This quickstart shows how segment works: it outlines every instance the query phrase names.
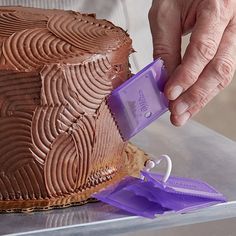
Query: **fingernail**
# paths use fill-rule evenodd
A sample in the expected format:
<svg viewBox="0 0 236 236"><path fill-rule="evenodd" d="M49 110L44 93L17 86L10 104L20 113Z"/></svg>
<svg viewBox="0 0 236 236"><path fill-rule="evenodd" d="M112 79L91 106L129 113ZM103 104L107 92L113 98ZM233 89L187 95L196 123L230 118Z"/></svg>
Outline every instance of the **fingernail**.
<svg viewBox="0 0 236 236"><path fill-rule="evenodd" d="M179 102L175 107L175 115L181 115L186 112L189 107L189 105L187 103L183 102Z"/></svg>
<svg viewBox="0 0 236 236"><path fill-rule="evenodd" d="M187 112L182 115L178 117L178 122L179 126L183 126L189 119L190 118L190 114L191 113Z"/></svg>
<svg viewBox="0 0 236 236"><path fill-rule="evenodd" d="M172 100L174 100L179 97L179 96L183 91L183 87L182 87L178 85L174 87L171 92L170 95L169 99Z"/></svg>

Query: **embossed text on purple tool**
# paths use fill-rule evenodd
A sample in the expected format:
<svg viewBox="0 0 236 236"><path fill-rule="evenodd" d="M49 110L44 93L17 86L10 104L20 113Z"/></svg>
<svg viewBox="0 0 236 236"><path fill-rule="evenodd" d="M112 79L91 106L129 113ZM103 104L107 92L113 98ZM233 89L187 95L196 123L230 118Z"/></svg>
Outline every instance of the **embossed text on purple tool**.
<svg viewBox="0 0 236 236"><path fill-rule="evenodd" d="M128 140L155 120L168 110L168 102L163 93L163 91L166 79L166 73L161 59L157 59L124 83L119 87L114 90L108 98L108 104L115 119L123 139Z"/></svg>

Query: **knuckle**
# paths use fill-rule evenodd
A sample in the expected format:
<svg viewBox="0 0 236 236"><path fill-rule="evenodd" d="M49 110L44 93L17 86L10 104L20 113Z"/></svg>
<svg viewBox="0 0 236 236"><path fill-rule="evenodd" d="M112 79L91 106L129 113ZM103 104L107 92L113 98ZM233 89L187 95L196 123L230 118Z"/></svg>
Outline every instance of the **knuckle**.
<svg viewBox="0 0 236 236"><path fill-rule="evenodd" d="M229 85L233 77L235 69L234 67L234 63L231 59L224 57L226 58L215 59L214 63L213 64L213 68L216 74L216 78L219 82L220 86L221 86L224 88Z"/></svg>
<svg viewBox="0 0 236 236"><path fill-rule="evenodd" d="M188 111L193 115L191 116L194 116L200 111L207 105L207 101L205 100L201 100L203 101L200 101L193 107Z"/></svg>
<svg viewBox="0 0 236 236"><path fill-rule="evenodd" d="M212 60L212 59L215 55L217 51L218 47L216 41L214 39L208 38L208 39L197 41L192 41L193 45L197 51L197 52L201 57L203 60L207 61Z"/></svg>
<svg viewBox="0 0 236 236"><path fill-rule="evenodd" d="M223 22L228 24L229 21L231 17L233 12L232 9L235 7L232 7L231 1L227 0L223 0L221 1L217 1L220 6L219 7L218 14L217 14L219 21L219 22Z"/></svg>
<svg viewBox="0 0 236 236"><path fill-rule="evenodd" d="M193 106L190 110L190 114L191 112L193 116L194 115L196 114L201 110L208 104L209 100L207 97L205 98L204 98L198 101L195 106Z"/></svg>
<svg viewBox="0 0 236 236"><path fill-rule="evenodd" d="M199 110L200 110L206 106L209 101L207 97L202 98L199 102L198 105Z"/></svg>
<svg viewBox="0 0 236 236"><path fill-rule="evenodd" d="M204 88L198 87L196 84L194 89L192 89L191 93L189 93L188 99L194 104L200 103L198 104L204 104L204 102L208 94L208 90L207 92Z"/></svg>
<svg viewBox="0 0 236 236"><path fill-rule="evenodd" d="M201 2L203 3L199 4L199 10L197 16L197 17L201 17L203 15L209 18L210 19L214 19L215 22L224 22L229 21L229 19L232 14L234 8L234 4L231 2L235 0L220 0L222 1L216 0L206 0Z"/></svg>
<svg viewBox="0 0 236 236"><path fill-rule="evenodd" d="M228 13L231 13L234 7L231 7L235 5L235 1L233 0L223 0L220 2L222 2L221 6L222 10L222 14L221 14L224 18L225 14L228 15L230 14Z"/></svg>
<svg viewBox="0 0 236 236"><path fill-rule="evenodd" d="M158 11L160 10L160 8L161 2L164 0L153 0L152 3L152 5L150 9L149 8L148 17L151 18L152 18L156 16Z"/></svg>
<svg viewBox="0 0 236 236"><path fill-rule="evenodd" d="M230 7L230 6L232 2L232 0L222 0L222 2L225 8L226 6L226 8Z"/></svg>
<svg viewBox="0 0 236 236"><path fill-rule="evenodd" d="M148 18L151 23L153 20L155 20L156 15L156 11L154 7L151 7L148 13Z"/></svg>
<svg viewBox="0 0 236 236"><path fill-rule="evenodd" d="M220 0L222 1L216 0L207 0L202 2L202 11L209 14L209 12L212 16L212 14L216 17L223 15L223 13L227 12L228 8L229 9L232 2L232 0Z"/></svg>
<svg viewBox="0 0 236 236"><path fill-rule="evenodd" d="M196 106L192 108L189 110L189 112L191 115L191 117L193 117L201 110Z"/></svg>
<svg viewBox="0 0 236 236"><path fill-rule="evenodd" d="M232 35L236 35L236 13L233 19L230 23L228 27L226 28L226 32L227 32Z"/></svg>
<svg viewBox="0 0 236 236"><path fill-rule="evenodd" d="M172 53L170 46L168 44L156 43L154 42L153 46L154 48L154 58L161 57L169 56L173 55L173 51Z"/></svg>
<svg viewBox="0 0 236 236"><path fill-rule="evenodd" d="M171 0L153 0L152 5L149 11L148 15L149 21L150 21L158 19L160 21L161 21L166 18L169 17L168 14L166 14L167 11L173 9L170 7L173 3L173 1Z"/></svg>
<svg viewBox="0 0 236 236"><path fill-rule="evenodd" d="M191 86L197 81L198 77L196 73L195 74L194 70L190 70L186 67L183 67L183 75L182 79L183 78L182 82L184 85L185 89L186 89Z"/></svg>

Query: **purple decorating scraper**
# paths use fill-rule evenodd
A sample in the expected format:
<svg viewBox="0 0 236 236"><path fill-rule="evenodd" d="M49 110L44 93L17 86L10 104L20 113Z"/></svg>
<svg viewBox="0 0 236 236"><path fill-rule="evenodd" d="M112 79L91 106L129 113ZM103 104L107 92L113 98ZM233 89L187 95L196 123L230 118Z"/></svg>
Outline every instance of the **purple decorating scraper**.
<svg viewBox="0 0 236 236"><path fill-rule="evenodd" d="M114 90L108 98L108 104L111 111L116 121L122 137L125 141L128 140L151 123L159 117L168 110L168 102L163 93L165 83L167 78L165 69L164 68L162 59L157 59L157 60L148 65L143 69L120 86Z"/></svg>
<svg viewBox="0 0 236 236"><path fill-rule="evenodd" d="M150 218L154 218L158 214L162 214L169 212L187 213L217 204L226 202L227 200L225 196L213 187L203 181L180 177L171 176L172 161L168 155L162 155L158 158L154 157L146 162L146 165L141 172L141 178L129 176L126 177L117 183L111 185L94 194L92 196L103 202L119 208L136 215ZM167 160L167 168L165 176L152 171L150 170L154 168L163 160Z"/></svg>
<svg viewBox="0 0 236 236"><path fill-rule="evenodd" d="M140 173L140 178L129 176L114 184L109 186L94 194L92 196L101 201L124 210L133 214L149 218L153 218L158 214L163 214L167 212L174 212L185 213L189 212L213 205L226 202L227 200L224 195L206 183L201 181L185 178L170 176L172 165L170 157L163 154L160 158L153 157L147 161L145 167ZM163 61L158 59L147 66L134 76L112 92L107 101L111 111L116 121L121 134L124 140L128 140L155 120L168 110L168 102L163 93L165 83L167 78L165 70L163 66ZM167 163L167 170L165 176L149 171L165 159Z"/></svg>

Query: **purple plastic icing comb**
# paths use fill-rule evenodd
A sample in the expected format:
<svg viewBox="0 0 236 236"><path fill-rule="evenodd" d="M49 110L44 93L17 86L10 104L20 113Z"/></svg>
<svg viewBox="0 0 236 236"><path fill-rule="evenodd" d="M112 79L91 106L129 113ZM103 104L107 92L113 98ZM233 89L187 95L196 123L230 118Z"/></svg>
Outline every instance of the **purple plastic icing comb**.
<svg viewBox="0 0 236 236"><path fill-rule="evenodd" d="M106 188L92 195L97 199L114 206L129 212L133 214L150 218L154 218L156 214L163 214L166 212L173 212L186 213L206 207L225 202L227 201L226 197L208 184L202 181L186 178L171 176L170 175L172 164L170 157L166 155L163 155L159 158L153 158L152 160L148 160L145 167L141 172L142 179L130 176L126 177L121 181ZM167 161L167 167L166 174L163 175L150 171L164 159Z"/></svg>
<svg viewBox="0 0 236 236"><path fill-rule="evenodd" d="M155 120L168 110L168 102L163 93L163 91L167 76L161 59L157 59L157 60L148 65L143 69L112 92L107 101L110 109L116 121L122 137L124 140L128 140Z"/></svg>

